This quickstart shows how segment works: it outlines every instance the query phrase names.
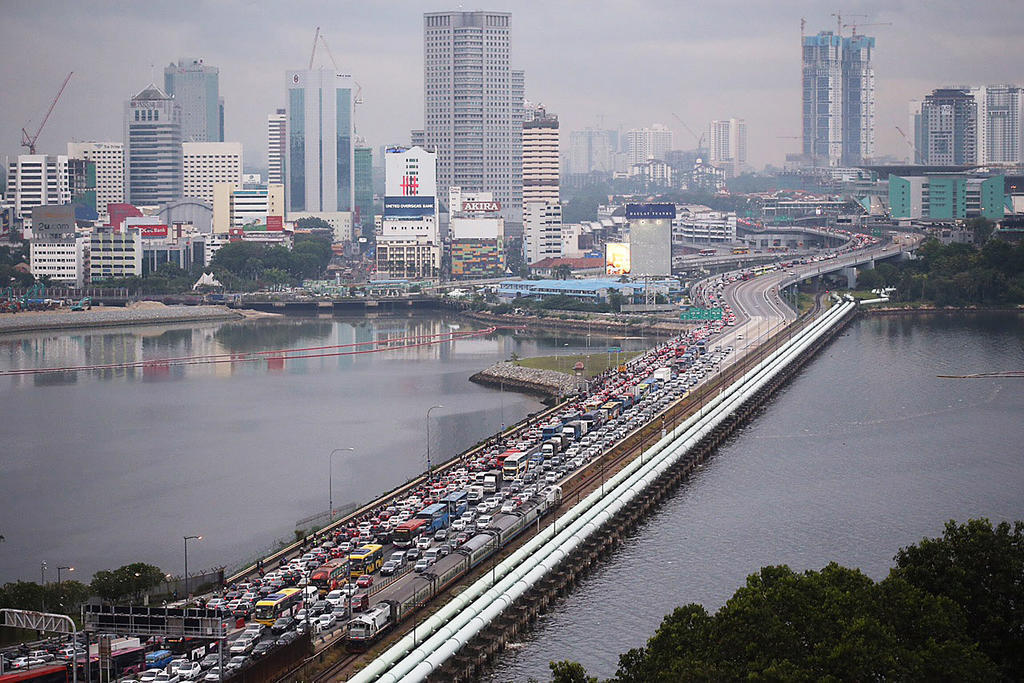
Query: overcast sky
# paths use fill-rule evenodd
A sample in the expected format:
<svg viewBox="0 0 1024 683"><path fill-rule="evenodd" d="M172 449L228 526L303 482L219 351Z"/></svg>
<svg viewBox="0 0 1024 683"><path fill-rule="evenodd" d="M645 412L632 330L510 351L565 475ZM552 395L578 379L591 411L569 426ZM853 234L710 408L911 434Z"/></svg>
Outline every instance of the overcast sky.
<svg viewBox="0 0 1024 683"><path fill-rule="evenodd" d="M906 127L908 101L944 84L1024 83L1024 3L1020 0L866 0L833 4L814 0L619 1L497 1L463 8L512 11L512 67L526 69L526 96L559 115L563 131L592 126L627 129L661 122L675 130L676 148L693 148L695 140L673 116L674 112L699 134L711 118L746 118L751 164L781 163L786 152L798 151L800 128L800 18L807 18L807 33L835 28L834 6L858 22L892 22L891 26L866 27L859 32L876 36L877 153L905 156L907 148L894 126ZM0 155L18 155L22 125L33 133L67 72L76 72L38 142L39 153L65 153L67 140L121 140L124 101L153 81L162 87L163 67L182 56L199 57L220 69L220 89L226 103L226 139L244 143L246 166L264 166L266 115L284 104L284 71L307 66L315 27L319 25L341 70L351 72L362 87L365 103L356 109L356 128L373 145L408 142L409 129L422 127L422 13L460 8L455 2L293 0L285 3L232 0L186 0L138 2L0 0Z"/></svg>

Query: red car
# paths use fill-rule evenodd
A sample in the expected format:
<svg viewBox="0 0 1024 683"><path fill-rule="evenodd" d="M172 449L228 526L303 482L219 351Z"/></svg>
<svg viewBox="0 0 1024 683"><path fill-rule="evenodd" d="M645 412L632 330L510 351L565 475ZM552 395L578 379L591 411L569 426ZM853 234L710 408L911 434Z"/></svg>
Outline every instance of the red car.
<svg viewBox="0 0 1024 683"><path fill-rule="evenodd" d="M359 576L356 582L356 585L361 588L367 588L373 585L374 578L372 575L364 574Z"/></svg>

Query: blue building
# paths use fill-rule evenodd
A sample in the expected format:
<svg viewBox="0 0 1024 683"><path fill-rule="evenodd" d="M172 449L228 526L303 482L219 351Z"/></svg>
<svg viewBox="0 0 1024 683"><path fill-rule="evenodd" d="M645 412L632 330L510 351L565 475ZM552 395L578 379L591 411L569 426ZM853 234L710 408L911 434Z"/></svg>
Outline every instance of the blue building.
<svg viewBox="0 0 1024 683"><path fill-rule="evenodd" d="M165 92L174 97L174 101L181 107L181 133L183 142L224 142L224 101L219 95L219 69L205 64L201 58L180 58L177 64L169 64L164 71Z"/></svg>

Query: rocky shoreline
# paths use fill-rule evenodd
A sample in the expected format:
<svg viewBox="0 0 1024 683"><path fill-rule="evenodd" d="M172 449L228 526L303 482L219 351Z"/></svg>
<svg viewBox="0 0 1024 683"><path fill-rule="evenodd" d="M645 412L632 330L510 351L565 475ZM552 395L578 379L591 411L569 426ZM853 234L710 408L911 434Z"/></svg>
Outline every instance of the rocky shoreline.
<svg viewBox="0 0 1024 683"><path fill-rule="evenodd" d="M487 386L507 388L516 391L538 395L553 399L577 393L587 387L587 380L556 371L522 367L510 362L500 362L471 376L470 381Z"/></svg>
<svg viewBox="0 0 1024 683"><path fill-rule="evenodd" d="M142 302L128 307L97 307L84 311L57 310L0 315L0 334L119 326L231 320L243 320L245 316L224 306L187 306L183 305L167 306L154 302Z"/></svg>
<svg viewBox="0 0 1024 683"><path fill-rule="evenodd" d="M917 307L901 306L862 306L859 310L860 314L875 316L890 316L934 314L990 313L994 312L1003 313L1007 312L1024 313L1024 307L941 307L921 306Z"/></svg>

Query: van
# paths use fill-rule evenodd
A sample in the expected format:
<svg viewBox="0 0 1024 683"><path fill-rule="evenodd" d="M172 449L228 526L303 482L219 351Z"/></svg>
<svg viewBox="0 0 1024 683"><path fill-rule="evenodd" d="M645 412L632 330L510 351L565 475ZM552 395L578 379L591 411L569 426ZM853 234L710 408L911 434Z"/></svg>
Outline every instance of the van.
<svg viewBox="0 0 1024 683"><path fill-rule="evenodd" d="M366 612L369 608L369 596L367 592L355 593L351 598L351 608L352 612Z"/></svg>
<svg viewBox="0 0 1024 683"><path fill-rule="evenodd" d="M425 551L424 550L423 559L428 560L432 564L438 559L439 555L439 550L436 548L430 548Z"/></svg>
<svg viewBox="0 0 1024 683"><path fill-rule="evenodd" d="M405 565L407 561L406 552L404 551L395 551L390 556L390 560L395 562L400 568Z"/></svg>

